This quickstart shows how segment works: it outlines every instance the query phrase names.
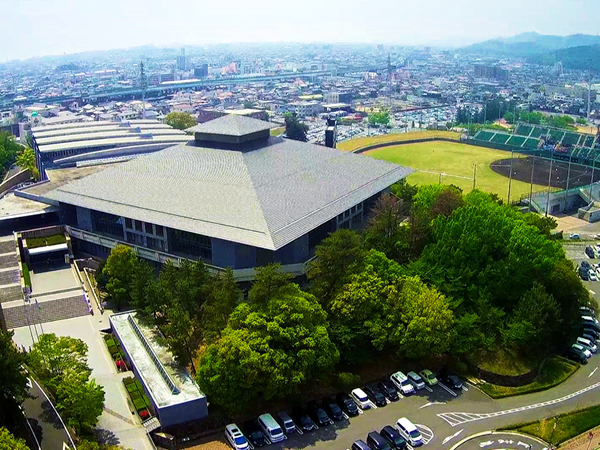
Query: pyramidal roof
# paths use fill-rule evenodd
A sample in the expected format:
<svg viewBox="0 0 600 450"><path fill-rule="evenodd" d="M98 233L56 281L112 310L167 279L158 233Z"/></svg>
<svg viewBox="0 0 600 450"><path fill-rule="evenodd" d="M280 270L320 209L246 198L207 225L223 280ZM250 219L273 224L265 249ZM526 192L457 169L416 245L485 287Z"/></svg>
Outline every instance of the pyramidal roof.
<svg viewBox="0 0 600 450"><path fill-rule="evenodd" d="M247 152L181 145L138 157L59 187L42 195L48 199L216 238L271 250L277 250L354 206L378 193L411 173L411 169L369 157L287 139L271 137L262 146ZM248 118L231 117L224 121L217 119L221 124L248 124Z"/></svg>
<svg viewBox="0 0 600 450"><path fill-rule="evenodd" d="M188 132L217 135L240 137L272 129L272 124L268 122L236 114L227 114L227 115L187 129Z"/></svg>

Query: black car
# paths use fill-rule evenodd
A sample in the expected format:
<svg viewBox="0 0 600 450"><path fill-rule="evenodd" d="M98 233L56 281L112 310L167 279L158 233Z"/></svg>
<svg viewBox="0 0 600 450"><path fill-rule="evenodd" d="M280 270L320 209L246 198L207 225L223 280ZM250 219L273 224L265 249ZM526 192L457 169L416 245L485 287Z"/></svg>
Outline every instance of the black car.
<svg viewBox="0 0 600 450"><path fill-rule="evenodd" d="M388 399L391 401L398 401L399 397L398 392L394 384L388 380L378 382L377 386L378 390Z"/></svg>
<svg viewBox="0 0 600 450"><path fill-rule="evenodd" d="M585 306L581 306L580 309L581 314L585 316L590 316L594 317L595 316L595 312L592 308Z"/></svg>
<svg viewBox="0 0 600 450"><path fill-rule="evenodd" d="M319 426L326 426L330 424L330 418L322 407L313 401L307 405L307 409L308 413L313 421Z"/></svg>
<svg viewBox="0 0 600 450"><path fill-rule="evenodd" d="M359 439L352 444L351 449L352 450L370 450L370 448L364 441Z"/></svg>
<svg viewBox="0 0 600 450"><path fill-rule="evenodd" d="M349 416L357 416L359 413L358 407L349 395L345 393L341 393L336 396L336 401L339 407Z"/></svg>
<svg viewBox="0 0 600 450"><path fill-rule="evenodd" d="M395 449L402 450L407 449L407 444L406 440L402 437L397 429L389 425L387 425L380 431L380 435L386 439Z"/></svg>
<svg viewBox="0 0 600 450"><path fill-rule="evenodd" d="M593 328L586 327L582 329L583 333L586 334L593 336L596 340L600 339L600 332Z"/></svg>
<svg viewBox="0 0 600 450"><path fill-rule="evenodd" d="M263 447L266 443L265 437L262 432L256 420L249 420L244 423L243 432L247 438L253 445L257 447Z"/></svg>
<svg viewBox="0 0 600 450"><path fill-rule="evenodd" d="M587 269L581 268L579 272L579 274L582 280L585 281L589 281L589 273Z"/></svg>
<svg viewBox="0 0 600 450"><path fill-rule="evenodd" d="M314 423L309 415L305 409L301 407L295 407L292 411L292 417L294 421L302 430L306 431L310 431L316 428Z"/></svg>
<svg viewBox="0 0 600 450"><path fill-rule="evenodd" d="M587 359L586 355L582 352L572 347L567 350L564 355L566 358L576 362L583 365L587 364Z"/></svg>
<svg viewBox="0 0 600 450"><path fill-rule="evenodd" d="M586 262L585 260L581 262L580 266L585 269L587 270L591 269L591 265L587 260Z"/></svg>
<svg viewBox="0 0 600 450"><path fill-rule="evenodd" d="M590 258L594 258L594 252L590 245L585 248L585 251L586 255L590 257Z"/></svg>
<svg viewBox="0 0 600 450"><path fill-rule="evenodd" d="M327 398L323 400L321 405L330 418L337 421L344 419L343 412L333 398Z"/></svg>
<svg viewBox="0 0 600 450"><path fill-rule="evenodd" d="M373 450L392 450L390 443L377 432L373 431L367 434L367 445Z"/></svg>
<svg viewBox="0 0 600 450"><path fill-rule="evenodd" d="M363 390L367 395L369 399L378 407L382 407L388 405L385 397L378 389L377 384L371 384L366 386Z"/></svg>
<svg viewBox="0 0 600 450"><path fill-rule="evenodd" d="M463 386L462 382L459 377L449 372L443 371L438 375L438 380L448 387L455 390L461 390Z"/></svg>

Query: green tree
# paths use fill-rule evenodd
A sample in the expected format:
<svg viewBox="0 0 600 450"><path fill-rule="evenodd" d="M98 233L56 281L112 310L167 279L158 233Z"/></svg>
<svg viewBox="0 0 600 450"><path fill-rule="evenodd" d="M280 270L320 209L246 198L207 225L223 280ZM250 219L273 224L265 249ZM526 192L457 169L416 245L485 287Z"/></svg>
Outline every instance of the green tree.
<svg viewBox="0 0 600 450"><path fill-rule="evenodd" d="M305 124L299 121L296 115L297 114L288 113L284 114L286 134L287 138L294 140L305 142L308 141L307 134L309 127Z"/></svg>
<svg viewBox="0 0 600 450"><path fill-rule="evenodd" d="M377 201L370 214L364 236L364 241L366 246L384 252L391 258L400 261L407 261L409 249L408 240L409 228L403 222L408 214L407 208L403 201L390 194L384 194Z"/></svg>
<svg viewBox="0 0 600 450"><path fill-rule="evenodd" d="M166 115L166 123L172 127L176 129L185 130L194 126L197 124L196 119L190 114L182 112L172 112Z"/></svg>
<svg viewBox="0 0 600 450"><path fill-rule="evenodd" d="M145 261L137 258L133 271L130 287L131 306L144 315L154 315L157 311L153 311L149 308L148 299L153 289L154 289L155 277L154 271L150 265Z"/></svg>
<svg viewBox="0 0 600 450"><path fill-rule="evenodd" d="M109 277L106 287L106 291L109 295L110 299L118 310L123 306L131 303L131 292L130 288L134 275L135 269L137 262L137 257L133 250L129 247L124 245L118 245L112 249L110 254L103 269L103 273Z"/></svg>
<svg viewBox="0 0 600 450"><path fill-rule="evenodd" d="M57 409L63 413L68 423L76 429L79 434L83 429L88 431L97 424L99 416L101 415L104 408L105 393L101 385L96 384L95 380L89 380L89 374L71 370L62 378L56 389L57 403Z"/></svg>
<svg viewBox="0 0 600 450"><path fill-rule="evenodd" d="M377 112L373 112L369 114L368 119L369 125L374 126L388 126L391 121L391 117L389 111L385 111Z"/></svg>
<svg viewBox="0 0 600 450"><path fill-rule="evenodd" d="M417 185L412 185L407 182L406 179L402 179L402 180L392 185L391 190L392 194L396 196L398 199L402 200L407 209L410 209L414 201L414 197L417 193L419 189Z"/></svg>
<svg viewBox="0 0 600 450"><path fill-rule="evenodd" d="M226 327L229 316L233 311L237 305L240 297L240 292L237 288L232 269L227 269L225 273L216 276L211 280L209 290L210 294L207 300L203 305L201 314L202 318L202 330L204 339L209 343L216 342L221 335L222 330Z"/></svg>
<svg viewBox="0 0 600 450"><path fill-rule="evenodd" d="M189 364L194 375L196 371L194 361L198 348L201 342L202 332L199 322L176 300L170 304L167 310L167 322L160 328L165 336L165 342L175 358L180 364L187 365Z"/></svg>
<svg viewBox="0 0 600 450"><path fill-rule="evenodd" d="M26 444L25 440L18 438L13 435L4 427L0 427L0 450L30 450Z"/></svg>
<svg viewBox="0 0 600 450"><path fill-rule="evenodd" d="M280 287L267 303L242 303L232 313L219 341L209 346L201 359L198 371L198 383L214 403L231 412L235 412L260 399L268 400L283 397L298 392L303 383L330 370L340 357L328 334L326 314L313 296L304 292L296 285L291 283Z"/></svg>
<svg viewBox="0 0 600 450"><path fill-rule="evenodd" d="M13 135L5 131L0 130L0 180L4 180L3 179L6 173L13 163L15 163L17 154L22 151L24 147L16 142Z"/></svg>
<svg viewBox="0 0 600 450"><path fill-rule="evenodd" d="M6 399L15 399L20 403L28 397L27 377L23 370L22 365L26 360L26 356L15 348L12 339L14 332L10 331L5 333L0 331L0 406L4 403Z"/></svg>
<svg viewBox="0 0 600 450"><path fill-rule="evenodd" d="M263 267L257 267L256 270L255 280L249 293L249 298L252 303L260 306L268 304L275 296L281 295L281 291L287 288L293 288L291 282L294 277L292 274L282 272L280 264L273 263Z"/></svg>
<svg viewBox="0 0 600 450"><path fill-rule="evenodd" d="M39 172L37 168L35 153L33 149L29 148L25 148L19 152L16 157L16 163L20 168L25 170L29 170L34 179L39 180Z"/></svg>
<svg viewBox="0 0 600 450"><path fill-rule="evenodd" d="M87 365L87 355L88 347L82 340L66 336L57 337L54 333L42 334L39 339L32 347L32 349L28 356L29 364L38 377L53 390L57 387L61 380L67 373L74 372L88 375L91 371Z"/></svg>
<svg viewBox="0 0 600 450"><path fill-rule="evenodd" d="M353 274L361 270L365 252L361 236L357 232L347 229L339 229L321 242L315 249L315 257L308 265L307 276L311 283L310 290L322 304L326 306Z"/></svg>

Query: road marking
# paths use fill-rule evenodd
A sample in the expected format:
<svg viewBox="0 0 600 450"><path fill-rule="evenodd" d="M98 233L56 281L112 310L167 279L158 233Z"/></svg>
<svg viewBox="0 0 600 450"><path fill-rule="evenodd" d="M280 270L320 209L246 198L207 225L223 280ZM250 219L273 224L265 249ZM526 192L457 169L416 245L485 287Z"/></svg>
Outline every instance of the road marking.
<svg viewBox="0 0 600 450"><path fill-rule="evenodd" d="M448 387L443 384L444 383L438 382L439 387L440 386L450 394L455 397L458 395L452 390Z"/></svg>
<svg viewBox="0 0 600 450"><path fill-rule="evenodd" d="M549 401L506 410L492 413L469 413L461 412L439 413L437 415L453 427L465 423L479 420L483 420L491 418L539 408L560 403L578 396L600 386L600 382L599 382L573 393L560 398Z"/></svg>
<svg viewBox="0 0 600 450"><path fill-rule="evenodd" d="M423 439L423 444L426 445L433 439L434 435L433 431L429 428L428 427L421 424L415 424L416 427L419 431L420 432Z"/></svg>
<svg viewBox="0 0 600 450"><path fill-rule="evenodd" d="M425 388L425 389L431 393L433 393L433 392L432 388L426 385Z"/></svg>
<svg viewBox="0 0 600 450"><path fill-rule="evenodd" d="M597 292L592 291L594 290L589 289L589 292L593 295L597 294L595 293Z"/></svg>
<svg viewBox="0 0 600 450"><path fill-rule="evenodd" d="M343 414L342 413L344 419L349 420L349 417L344 411Z"/></svg>
<svg viewBox="0 0 600 450"><path fill-rule="evenodd" d="M462 388L463 391L468 392L469 389L463 385Z"/></svg>
<svg viewBox="0 0 600 450"><path fill-rule="evenodd" d="M445 402L430 402L428 403L423 405L418 409L422 409L429 406L436 405L442 405L447 403Z"/></svg>
<svg viewBox="0 0 600 450"><path fill-rule="evenodd" d="M465 429L462 429L460 430L454 434L445 438L442 443L442 445L446 444L446 443L460 435L464 430Z"/></svg>
<svg viewBox="0 0 600 450"><path fill-rule="evenodd" d="M484 448L489 446L493 444L495 442L493 441L485 441L487 442L483 442L479 444L480 449L481 448Z"/></svg>
<svg viewBox="0 0 600 450"><path fill-rule="evenodd" d="M597 367L589 374L588 378L591 378L595 373L598 369L598 367Z"/></svg>

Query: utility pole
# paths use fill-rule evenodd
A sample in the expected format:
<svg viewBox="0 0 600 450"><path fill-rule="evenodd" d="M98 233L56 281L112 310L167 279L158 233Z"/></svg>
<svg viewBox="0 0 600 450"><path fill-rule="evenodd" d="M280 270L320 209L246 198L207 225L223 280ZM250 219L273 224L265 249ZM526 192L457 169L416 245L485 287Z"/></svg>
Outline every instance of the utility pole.
<svg viewBox="0 0 600 450"><path fill-rule="evenodd" d="M534 174L535 158L535 154L534 152L532 163L531 175L530 182L529 204L529 212L531 212L532 208L531 206L532 202L532 196L533 184Z"/></svg>
<svg viewBox="0 0 600 450"><path fill-rule="evenodd" d="M567 176L565 192L565 203L564 207L563 212L566 211L567 207L567 198L569 186L570 173L571 169L572 156L570 153L569 155L568 172Z"/></svg>
<svg viewBox="0 0 600 450"><path fill-rule="evenodd" d="M592 193L592 189L594 181L594 177L595 173L594 174L595 168L595 159L591 161L593 165L592 168L592 176L590 182L590 192L589 190L590 204L593 200Z"/></svg>
<svg viewBox="0 0 600 450"><path fill-rule="evenodd" d="M510 204L511 189L512 179L512 171L514 155L514 151L512 147L511 148L511 158L509 172L509 178L508 193L507 204Z"/></svg>
<svg viewBox="0 0 600 450"><path fill-rule="evenodd" d="M550 193L550 185L552 173L553 163L553 152L552 150L551 157L550 168L549 172L548 181L547 200L545 211L545 215L547 218L548 214L549 205Z"/></svg>
<svg viewBox="0 0 600 450"><path fill-rule="evenodd" d="M147 84L147 79L144 68L144 64L142 60L140 63L140 76L139 74L140 82L140 87L142 91L142 118L145 119L146 117L145 96L146 94Z"/></svg>
<svg viewBox="0 0 600 450"><path fill-rule="evenodd" d="M477 189L476 188L476 171L477 165L478 164L474 163L474 167L473 184L473 190Z"/></svg>

